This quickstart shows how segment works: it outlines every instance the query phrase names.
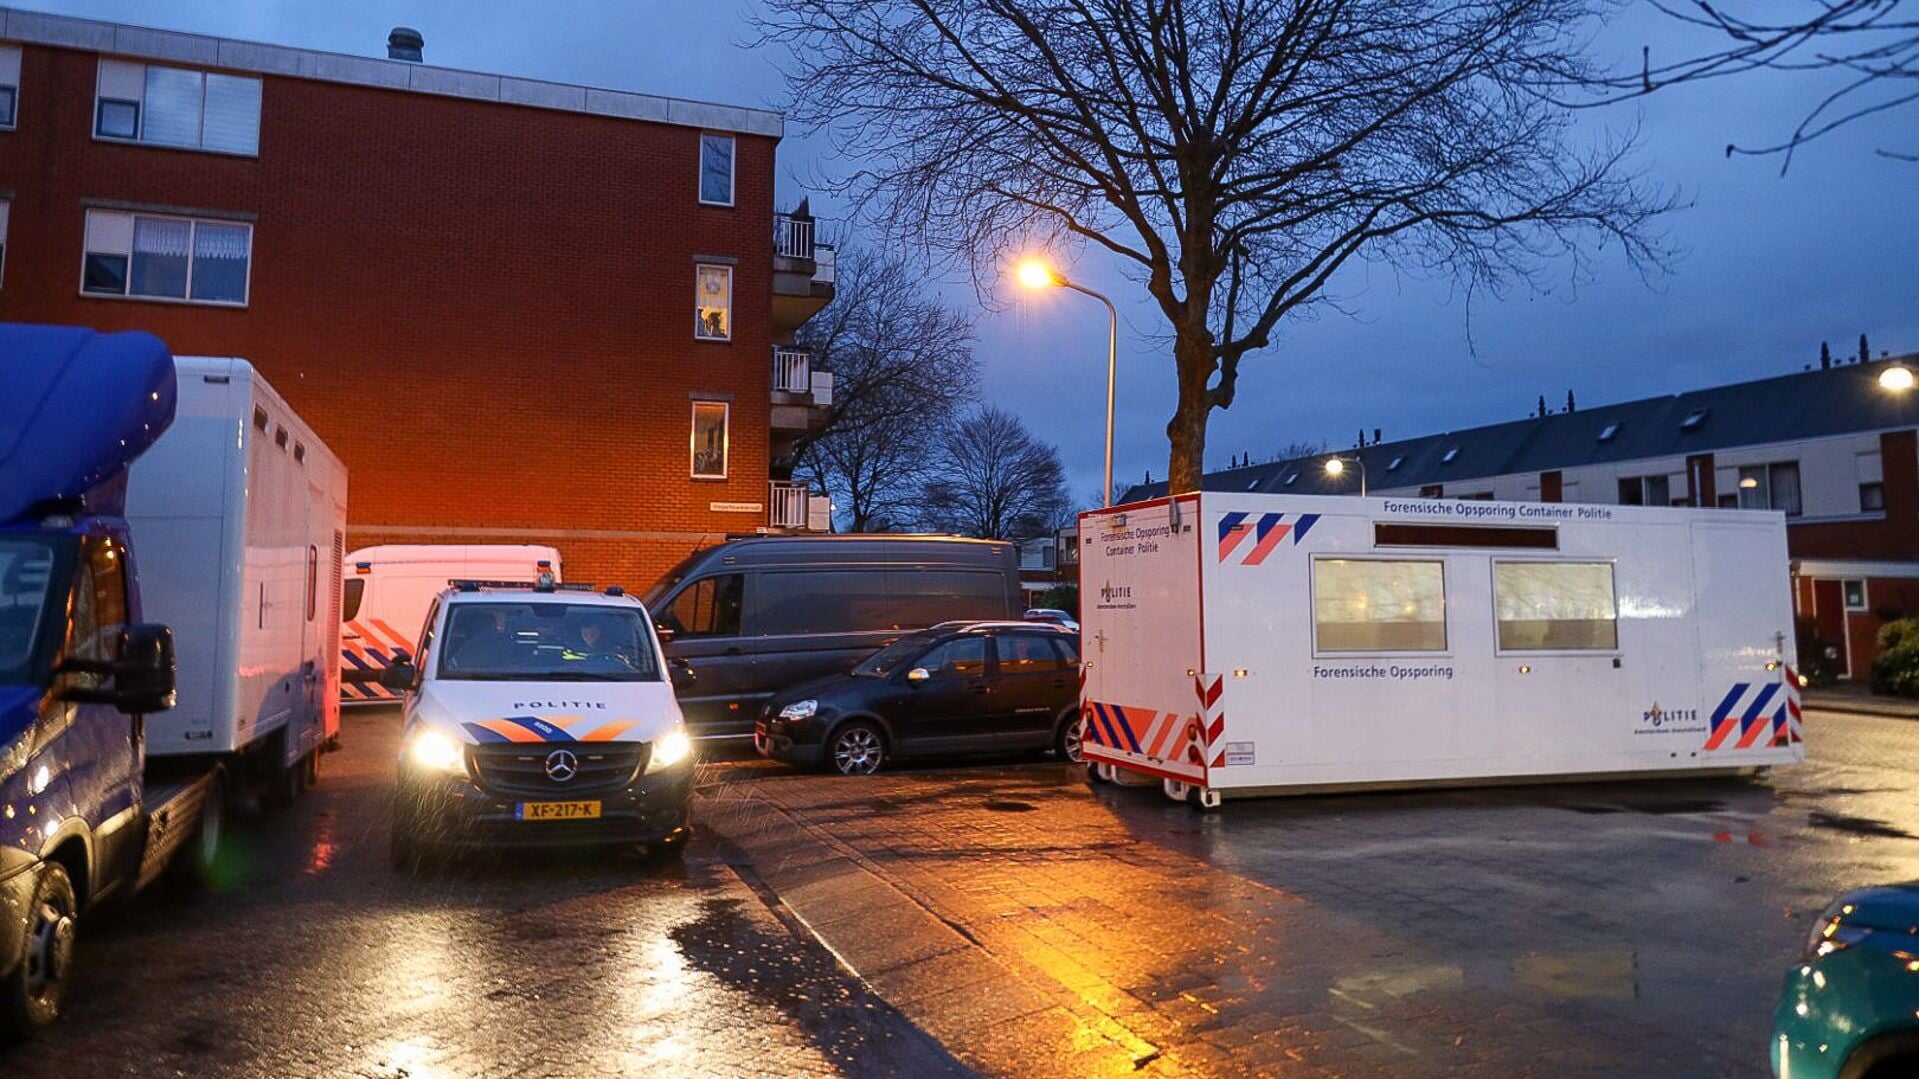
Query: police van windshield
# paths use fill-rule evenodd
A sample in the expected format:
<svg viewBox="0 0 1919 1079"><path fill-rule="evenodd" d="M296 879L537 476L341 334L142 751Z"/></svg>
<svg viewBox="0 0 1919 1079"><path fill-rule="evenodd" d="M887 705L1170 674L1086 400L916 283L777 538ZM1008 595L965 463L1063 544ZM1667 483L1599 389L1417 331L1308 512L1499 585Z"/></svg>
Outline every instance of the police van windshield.
<svg viewBox="0 0 1919 1079"><path fill-rule="evenodd" d="M35 647L40 638L54 570L54 549L40 539L0 538L0 684L25 684L31 681L30 669Z"/></svg>
<svg viewBox="0 0 1919 1079"><path fill-rule="evenodd" d="M447 680L536 681L660 681L660 674L649 633L637 610L596 605L558 603L455 602L448 613L437 677Z"/></svg>

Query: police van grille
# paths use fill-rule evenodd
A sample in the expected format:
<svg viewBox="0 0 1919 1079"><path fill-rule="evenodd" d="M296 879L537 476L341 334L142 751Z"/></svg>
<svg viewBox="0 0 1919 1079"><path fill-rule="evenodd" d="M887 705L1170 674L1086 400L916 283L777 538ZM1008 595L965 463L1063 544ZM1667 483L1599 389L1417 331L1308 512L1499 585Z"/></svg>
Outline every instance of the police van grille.
<svg viewBox="0 0 1919 1079"><path fill-rule="evenodd" d="M556 795L612 789L625 785L641 772L649 755L650 744L595 747L585 743L548 743L532 746L520 744L471 746L470 751L476 779L487 789L510 794ZM577 760L578 771L569 781L556 781L547 775L547 760L557 749L573 753Z"/></svg>

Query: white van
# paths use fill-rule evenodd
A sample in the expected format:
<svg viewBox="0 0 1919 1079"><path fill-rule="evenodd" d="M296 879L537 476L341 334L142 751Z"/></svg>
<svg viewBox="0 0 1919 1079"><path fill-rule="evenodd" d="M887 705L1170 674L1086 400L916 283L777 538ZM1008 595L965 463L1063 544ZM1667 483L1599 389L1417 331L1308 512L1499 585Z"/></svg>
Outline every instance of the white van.
<svg viewBox="0 0 1919 1079"><path fill-rule="evenodd" d="M548 572L555 581L562 579L560 553L551 546L519 545L398 544L363 547L345 555L343 567L340 700L345 704L393 702L398 698L379 684L380 673L400 654L410 654L431 601L452 582L459 579L532 583Z"/></svg>
<svg viewBox="0 0 1919 1079"><path fill-rule="evenodd" d="M396 866L411 867L424 853L448 848L632 845L677 854L688 836L694 757L664 655L643 604L616 588L459 582L432 601L416 660L390 665L382 681L406 695L391 848Z"/></svg>

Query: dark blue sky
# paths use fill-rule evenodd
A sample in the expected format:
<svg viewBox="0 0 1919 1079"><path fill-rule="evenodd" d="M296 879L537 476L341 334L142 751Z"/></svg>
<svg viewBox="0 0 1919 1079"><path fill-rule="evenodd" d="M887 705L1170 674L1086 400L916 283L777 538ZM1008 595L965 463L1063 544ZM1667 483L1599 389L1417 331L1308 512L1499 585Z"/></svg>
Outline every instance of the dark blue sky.
<svg viewBox="0 0 1919 1079"><path fill-rule="evenodd" d="M1593 126L1643 126L1637 166L1693 203L1667 223L1669 238L1684 252L1670 274L1647 283L1610 252L1597 255L1595 280L1573 287L1565 268L1545 278L1548 291L1474 297L1469 326L1464 298L1449 282L1399 278L1388 265L1352 265L1333 285L1348 314L1329 311L1286 328L1271 349L1245 362L1237 405L1212 419L1209 466L1242 450L1263 456L1295 438L1349 445L1360 428L1382 427L1389 440L1527 415L1542 392L1556 407L1570 388L1589 405L1787 372L1815 360L1822 339L1847 356L1865 331L1875 352L1919 352L1919 166L1877 157L1872 149L1913 141L1913 111L1841 132L1806 149L1782 179L1777 158L1724 158L1724 145L1770 142L1789 130L1821 84L1767 75L1676 90L1588 117ZM429 63L742 104L781 105L778 57L749 49L743 4L681 0L573 0L567 3L335 0L324 5L278 0L71 0L13 0L21 5L76 15L369 55L384 55L385 33L398 23L422 30ZM1062 449L1077 497L1097 489L1103 416L1104 312L1091 300L1064 293L1026 300L1007 293L1005 308L981 313L982 396L1014 411ZM1122 310L1117 471L1122 480L1164 476L1173 379L1170 358L1142 289L1091 258L1073 274L1112 295ZM783 145L780 184L783 206L798 201L815 170L836 168L822 144L794 132ZM1683 47L1671 27L1647 19L1608 32L1625 56L1650 40L1656 56ZM956 305L975 306L971 287L956 283L947 293Z"/></svg>

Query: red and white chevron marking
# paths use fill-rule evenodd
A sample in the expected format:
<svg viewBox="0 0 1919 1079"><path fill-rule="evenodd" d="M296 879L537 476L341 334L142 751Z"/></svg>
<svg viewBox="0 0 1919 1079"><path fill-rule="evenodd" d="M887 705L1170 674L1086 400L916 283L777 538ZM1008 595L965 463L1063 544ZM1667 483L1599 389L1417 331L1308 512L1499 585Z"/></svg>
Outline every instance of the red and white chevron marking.
<svg viewBox="0 0 1919 1079"><path fill-rule="evenodd" d="M1225 728L1225 712L1223 700L1224 676L1199 674L1195 676L1194 685L1199 706L1197 720L1193 728L1194 737L1189 748L1189 760L1204 767L1223 767L1225 762L1224 742Z"/></svg>

